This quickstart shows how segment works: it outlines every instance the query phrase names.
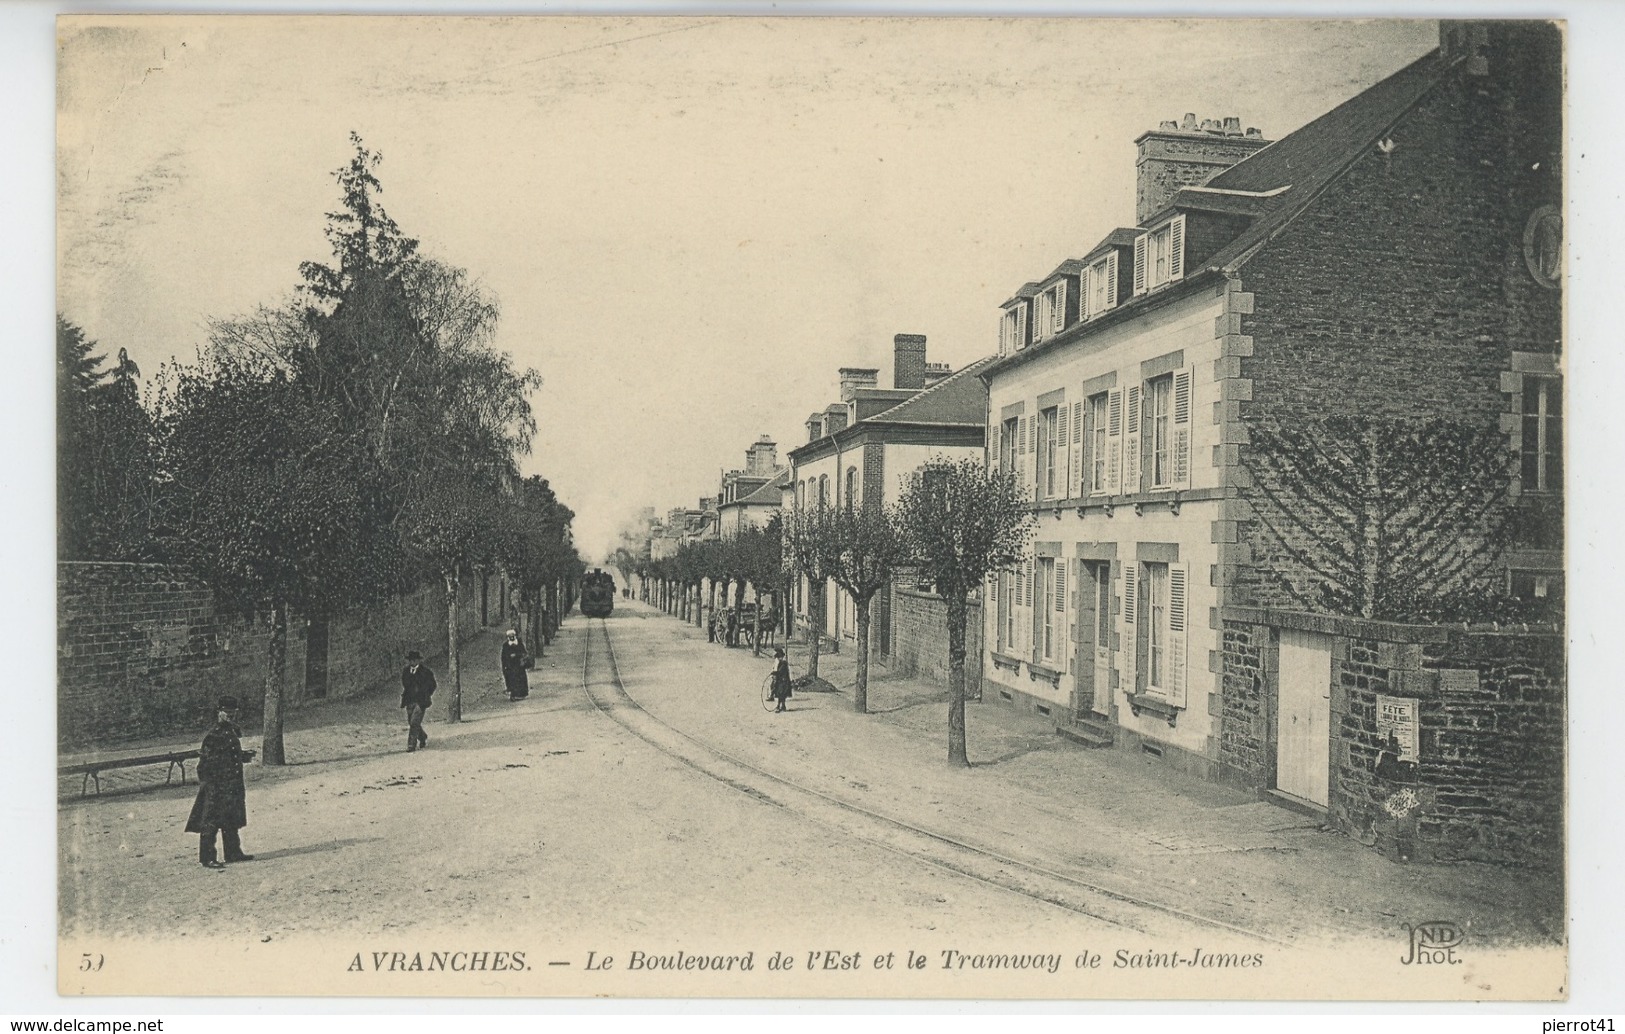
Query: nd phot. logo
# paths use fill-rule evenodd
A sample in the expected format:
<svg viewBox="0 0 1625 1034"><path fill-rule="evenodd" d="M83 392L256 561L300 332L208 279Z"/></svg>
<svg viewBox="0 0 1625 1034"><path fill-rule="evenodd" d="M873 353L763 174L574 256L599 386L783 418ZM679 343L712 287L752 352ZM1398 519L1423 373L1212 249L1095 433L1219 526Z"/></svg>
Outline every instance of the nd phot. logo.
<svg viewBox="0 0 1625 1034"><path fill-rule="evenodd" d="M1409 955L1401 959L1402 964L1411 965L1459 964L1464 961L1456 955L1456 950L1464 941L1464 933L1455 923L1446 921L1433 921L1414 924L1401 924L1409 937Z"/></svg>

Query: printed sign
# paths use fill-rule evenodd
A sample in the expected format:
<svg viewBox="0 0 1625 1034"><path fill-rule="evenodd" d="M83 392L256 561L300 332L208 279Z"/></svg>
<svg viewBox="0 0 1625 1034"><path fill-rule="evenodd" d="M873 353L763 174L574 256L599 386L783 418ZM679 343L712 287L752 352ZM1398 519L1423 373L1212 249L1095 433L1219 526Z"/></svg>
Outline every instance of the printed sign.
<svg viewBox="0 0 1625 1034"><path fill-rule="evenodd" d="M1377 724L1379 735L1385 743L1396 738L1399 745L1398 761L1415 763L1418 759L1418 701L1414 699L1379 695L1377 699Z"/></svg>

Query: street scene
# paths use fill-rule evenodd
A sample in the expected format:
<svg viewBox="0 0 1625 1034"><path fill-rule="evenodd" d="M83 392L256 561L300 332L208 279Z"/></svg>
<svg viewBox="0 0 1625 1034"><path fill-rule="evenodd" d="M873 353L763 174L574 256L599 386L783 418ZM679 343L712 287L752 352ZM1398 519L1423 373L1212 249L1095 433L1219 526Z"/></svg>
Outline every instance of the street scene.
<svg viewBox="0 0 1625 1034"><path fill-rule="evenodd" d="M1564 999L1567 986L1563 33L1544 21L1329 22L74 17L59 21L57 724L58 989L65 995L388 995L816 998ZM1124 54L1155 44L1169 81L1152 89ZM991 144L1046 109L1058 130Z"/></svg>

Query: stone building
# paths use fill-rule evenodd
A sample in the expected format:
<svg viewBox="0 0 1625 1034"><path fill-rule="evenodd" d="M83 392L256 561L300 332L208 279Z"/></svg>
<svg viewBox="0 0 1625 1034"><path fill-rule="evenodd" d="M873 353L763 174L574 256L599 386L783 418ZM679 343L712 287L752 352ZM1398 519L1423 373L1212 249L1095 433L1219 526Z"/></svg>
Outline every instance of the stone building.
<svg viewBox="0 0 1625 1034"><path fill-rule="evenodd" d="M1396 857L1475 857L1545 864L1561 857L1564 684L1561 643L1551 630L1562 609L1561 261L1562 57L1559 30L1543 23L1443 23L1440 48L1273 144L1231 119L1167 123L1138 139L1136 220L1005 303L998 359L980 373L989 386L988 461L1025 477L1040 521L1032 561L993 580L985 620L986 678L999 697L1053 716L1060 729L1084 743L1142 750L1184 770L1239 783L1320 815Z"/></svg>

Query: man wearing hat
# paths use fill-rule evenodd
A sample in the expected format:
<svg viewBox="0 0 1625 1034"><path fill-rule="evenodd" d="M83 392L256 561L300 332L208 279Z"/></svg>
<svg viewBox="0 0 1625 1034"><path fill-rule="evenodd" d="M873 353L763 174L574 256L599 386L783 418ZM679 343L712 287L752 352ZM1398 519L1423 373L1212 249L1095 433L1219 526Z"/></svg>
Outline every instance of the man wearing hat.
<svg viewBox="0 0 1625 1034"><path fill-rule="evenodd" d="M254 858L242 852L238 830L246 825L246 809L243 763L253 757L253 753L242 751L240 744L240 731L235 723L238 706L235 696L222 696L217 703L217 722L203 740L196 769L199 789L185 828L187 832L199 833L199 860L202 865L216 869L225 868L216 856L216 830L222 835L225 863L244 862Z"/></svg>
<svg viewBox="0 0 1625 1034"><path fill-rule="evenodd" d="M406 708L409 723L408 752L414 751L420 746L427 746L428 738L422 727L424 713L431 703L436 684L433 672L423 664L421 654L415 650L407 653L407 665L403 670L401 677L403 692L400 706Z"/></svg>

